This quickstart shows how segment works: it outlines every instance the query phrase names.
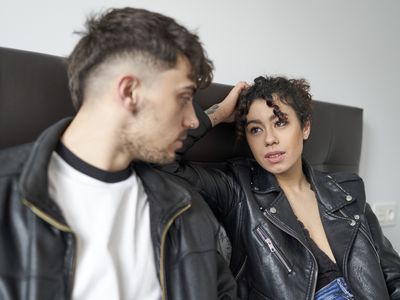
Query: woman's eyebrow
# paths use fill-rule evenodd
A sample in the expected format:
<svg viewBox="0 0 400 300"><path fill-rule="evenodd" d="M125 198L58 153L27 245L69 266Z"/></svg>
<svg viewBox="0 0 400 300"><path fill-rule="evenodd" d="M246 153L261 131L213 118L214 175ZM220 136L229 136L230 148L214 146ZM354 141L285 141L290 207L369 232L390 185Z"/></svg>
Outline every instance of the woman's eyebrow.
<svg viewBox="0 0 400 300"><path fill-rule="evenodd" d="M247 121L245 125L246 127L251 124L262 124L262 122L261 121L257 119L252 119L254 120Z"/></svg>

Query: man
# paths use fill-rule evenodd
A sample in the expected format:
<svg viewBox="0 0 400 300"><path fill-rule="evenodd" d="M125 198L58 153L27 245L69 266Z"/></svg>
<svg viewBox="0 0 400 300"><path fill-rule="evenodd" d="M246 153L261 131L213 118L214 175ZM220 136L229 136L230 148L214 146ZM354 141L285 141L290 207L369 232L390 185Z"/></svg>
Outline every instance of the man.
<svg viewBox="0 0 400 300"><path fill-rule="evenodd" d="M235 299L236 285L226 263L217 251L219 227L207 206L183 181L154 169L150 163L166 163L174 160L176 150L181 147L188 129L197 127L199 123L192 108L192 100L195 90L208 85L212 78L212 65L205 55L197 36L166 16L140 9L126 8L110 10L87 21L87 29L68 59L68 72L71 95L78 112L74 118L61 121L46 130L33 145L25 145L0 152L0 299L86 299Z"/></svg>

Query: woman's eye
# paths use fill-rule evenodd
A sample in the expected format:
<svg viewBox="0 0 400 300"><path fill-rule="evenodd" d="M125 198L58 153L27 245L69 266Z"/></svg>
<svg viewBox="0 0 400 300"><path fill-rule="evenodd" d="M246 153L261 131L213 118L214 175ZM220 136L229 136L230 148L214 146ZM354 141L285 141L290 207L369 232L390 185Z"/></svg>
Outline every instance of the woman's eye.
<svg viewBox="0 0 400 300"><path fill-rule="evenodd" d="M276 121L274 125L276 126L274 127L282 127L286 125L287 123L288 122L283 120L280 120Z"/></svg>
<svg viewBox="0 0 400 300"><path fill-rule="evenodd" d="M255 134L259 133L260 131L261 133L261 129L258 127L254 127L250 128L249 132L254 135Z"/></svg>

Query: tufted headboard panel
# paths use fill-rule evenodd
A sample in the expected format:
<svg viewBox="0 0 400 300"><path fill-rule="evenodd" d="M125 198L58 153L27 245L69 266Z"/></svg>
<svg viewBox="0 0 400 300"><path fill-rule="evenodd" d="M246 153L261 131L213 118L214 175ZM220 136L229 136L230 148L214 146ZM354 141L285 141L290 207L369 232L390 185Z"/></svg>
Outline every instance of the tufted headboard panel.
<svg viewBox="0 0 400 300"><path fill-rule="evenodd" d="M322 171L328 171L332 172L343 171L358 173L361 151L363 120L363 110L360 108L318 101L314 101L314 108L311 132L310 136L304 147L304 156L314 167ZM235 137L233 124L221 124L213 129L202 139L185 155L185 159L197 161L216 161L241 156L251 156L250 150L245 142L237 144ZM198 92L195 98L204 109L218 102L228 94L232 86L215 83L206 89Z"/></svg>
<svg viewBox="0 0 400 300"><path fill-rule="evenodd" d="M61 57L32 52L0 47L0 149L35 140L39 133L51 124L64 117L73 115L74 111L70 98L65 66ZM343 171L358 172L361 151L362 129L362 109L353 107L323 102L315 100L314 107L313 123L310 137L305 146L305 156L314 167L325 171ZM216 162L239 156L250 155L249 149L245 143L236 144L235 139L234 128L233 124L222 124L211 130L208 134L186 153L184 159L202 162ZM214 83L209 87L197 93L195 99L204 109L224 98L232 86Z"/></svg>
<svg viewBox="0 0 400 300"><path fill-rule="evenodd" d="M19 144L34 141L38 134L51 124L64 117L74 114L74 110L70 99L68 85L67 76L63 60L59 57L43 54L0 47L0 149Z"/></svg>

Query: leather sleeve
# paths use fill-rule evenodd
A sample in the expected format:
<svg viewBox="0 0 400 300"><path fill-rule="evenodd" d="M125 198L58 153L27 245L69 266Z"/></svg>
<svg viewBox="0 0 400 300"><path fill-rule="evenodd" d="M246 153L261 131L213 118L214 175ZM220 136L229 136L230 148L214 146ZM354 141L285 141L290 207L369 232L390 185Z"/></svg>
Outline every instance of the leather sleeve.
<svg viewBox="0 0 400 300"><path fill-rule="evenodd" d="M205 168L195 163L183 162L176 162L160 168L165 172L171 173L177 176L185 179L201 194L216 216L220 220L230 213L236 206L240 199L241 190L233 177L220 170L212 168Z"/></svg>
<svg viewBox="0 0 400 300"><path fill-rule="evenodd" d="M225 300L238 299L237 290L237 286L236 282L228 265L224 258L217 251L217 266L218 280L217 284L218 294L218 299Z"/></svg>
<svg viewBox="0 0 400 300"><path fill-rule="evenodd" d="M173 163L160 167L163 171L174 174L185 179L192 184L195 188L204 198L216 216L220 220L232 210L239 201L239 197L240 189L237 183L229 173L229 167L225 167L228 171L224 172L220 169L205 167L200 163L194 163L180 160L178 155L178 159ZM181 154L188 150L193 144L207 133L211 128L211 123L207 115L201 109L198 105L194 105L200 124L198 128L188 132L188 137L180 153ZM229 166L228 162L224 165Z"/></svg>
<svg viewBox="0 0 400 300"><path fill-rule="evenodd" d="M366 204L366 208L365 215L369 224L370 230L377 250L379 255L382 269L386 282L386 283L391 299L400 299L400 259L399 254L395 251L390 242L384 235L381 228L377 218L368 204Z"/></svg>

